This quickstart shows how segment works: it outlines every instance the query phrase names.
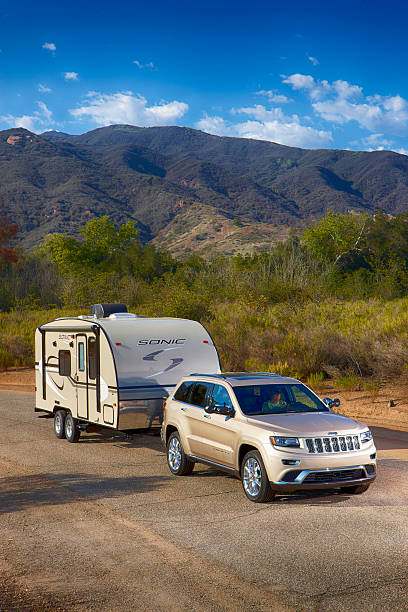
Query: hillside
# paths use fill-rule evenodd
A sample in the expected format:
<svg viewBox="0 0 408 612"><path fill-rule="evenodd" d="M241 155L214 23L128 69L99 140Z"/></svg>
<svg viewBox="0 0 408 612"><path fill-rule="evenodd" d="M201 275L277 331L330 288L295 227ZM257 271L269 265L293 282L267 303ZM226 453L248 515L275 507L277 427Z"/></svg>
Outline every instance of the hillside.
<svg viewBox="0 0 408 612"><path fill-rule="evenodd" d="M76 136L55 132L36 135L22 128L0 131L0 214L5 214L20 226L20 239L30 247L50 232L76 232L90 217L108 214L117 224L132 219L138 222L142 238L146 241L160 234L162 243L179 251L188 242L179 239L191 224L198 225L220 215L228 225L237 216L247 228L247 246L252 240L248 227L253 223L254 242L261 230L260 243L277 240L283 234L274 227L300 227L322 216L330 209L336 212L361 211L372 213L380 210L393 215L408 208L408 157L388 151L360 152L333 150L305 150L263 141L213 136L193 129L176 127L140 128L134 126L114 125ZM188 248L203 250L203 242L192 241ZM236 238L246 234L235 225ZM220 236L214 236L213 242L218 246ZM169 233L175 238L169 244ZM180 222L172 221L180 214Z"/></svg>

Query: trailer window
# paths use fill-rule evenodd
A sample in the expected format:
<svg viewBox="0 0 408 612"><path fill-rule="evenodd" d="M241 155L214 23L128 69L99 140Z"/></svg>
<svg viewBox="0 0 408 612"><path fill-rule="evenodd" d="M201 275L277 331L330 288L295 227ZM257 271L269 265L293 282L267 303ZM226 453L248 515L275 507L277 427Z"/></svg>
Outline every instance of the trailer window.
<svg viewBox="0 0 408 612"><path fill-rule="evenodd" d="M71 374L71 354L69 350L60 350L59 353L59 374L63 376L70 376Z"/></svg>
<svg viewBox="0 0 408 612"><path fill-rule="evenodd" d="M84 344L85 343L81 342L78 345L78 368L81 372L85 371L85 353Z"/></svg>
<svg viewBox="0 0 408 612"><path fill-rule="evenodd" d="M88 371L90 379L96 379L96 339L92 337L88 339Z"/></svg>

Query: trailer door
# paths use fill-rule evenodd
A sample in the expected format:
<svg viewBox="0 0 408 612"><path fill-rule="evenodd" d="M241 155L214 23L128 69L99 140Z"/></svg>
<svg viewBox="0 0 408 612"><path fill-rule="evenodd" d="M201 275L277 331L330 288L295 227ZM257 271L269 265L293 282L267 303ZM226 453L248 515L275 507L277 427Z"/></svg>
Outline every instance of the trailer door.
<svg viewBox="0 0 408 612"><path fill-rule="evenodd" d="M89 409L88 404L89 400L88 391L88 378L87 355L87 338L85 334L78 334L76 337L76 374L75 378L76 384L77 408L77 417L88 420L89 416Z"/></svg>

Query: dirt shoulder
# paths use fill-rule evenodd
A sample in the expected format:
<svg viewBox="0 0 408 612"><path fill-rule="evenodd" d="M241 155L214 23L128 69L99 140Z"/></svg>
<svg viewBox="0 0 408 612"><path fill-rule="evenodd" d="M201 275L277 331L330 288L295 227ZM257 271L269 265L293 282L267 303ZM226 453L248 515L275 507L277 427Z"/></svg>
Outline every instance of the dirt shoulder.
<svg viewBox="0 0 408 612"><path fill-rule="evenodd" d="M11 369L6 371L0 372L0 390L7 390L25 392L35 392L35 370L31 368L19 368L15 369Z"/></svg>
<svg viewBox="0 0 408 612"><path fill-rule="evenodd" d="M321 396L337 397L341 400L340 413L355 419L363 421L369 425L377 425L388 426L398 429L408 429L408 383L402 382L389 382L381 384L375 393L364 391L338 391L329 380L322 386L314 390ZM9 390L19 392L35 392L35 370L30 368L20 368L13 370L13 369L0 373L0 390Z"/></svg>

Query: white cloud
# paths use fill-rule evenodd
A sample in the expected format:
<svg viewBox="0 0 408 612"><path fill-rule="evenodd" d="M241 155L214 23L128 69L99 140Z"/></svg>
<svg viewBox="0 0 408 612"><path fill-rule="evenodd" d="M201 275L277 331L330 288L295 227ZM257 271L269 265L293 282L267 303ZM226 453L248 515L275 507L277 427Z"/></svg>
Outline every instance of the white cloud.
<svg viewBox="0 0 408 612"><path fill-rule="evenodd" d="M52 121L52 111L50 111L44 102L41 101L37 102L37 103L40 109L40 114L39 116L48 122Z"/></svg>
<svg viewBox="0 0 408 612"><path fill-rule="evenodd" d="M56 51L56 45L54 43L50 43L46 42L42 45L42 48L51 51Z"/></svg>
<svg viewBox="0 0 408 612"><path fill-rule="evenodd" d="M73 81L77 81L79 80L79 76L78 73L74 72L65 72L64 75L64 79L68 81L72 80Z"/></svg>
<svg viewBox="0 0 408 612"><path fill-rule="evenodd" d="M150 126L167 125L172 123L184 115L189 108L187 104L179 101L165 102L152 106L148 106L147 101L142 95L135 95L130 91L111 94L103 94L99 93L89 96L83 105L78 108L69 111L73 116L80 119L86 117L90 117L97 125L118 124L136 124L142 126Z"/></svg>
<svg viewBox="0 0 408 612"><path fill-rule="evenodd" d="M151 61L145 64L137 60L134 60L133 62L139 69L143 69L148 68L153 70L155 67L153 63Z"/></svg>
<svg viewBox="0 0 408 612"><path fill-rule="evenodd" d="M309 56L308 59L311 63L315 66L319 65L319 61L317 60L318 59L312 56Z"/></svg>
<svg viewBox="0 0 408 612"><path fill-rule="evenodd" d="M232 109L231 113L235 116L242 114L248 115L252 119L242 122L234 123L228 122L220 117L211 117L207 115L197 123L196 127L212 134L234 136L271 141L290 146L307 147L315 148L325 146L332 142L332 136L330 131L317 130L309 126L302 125L297 115L286 116L280 108L268 109L262 105L237 109Z"/></svg>
<svg viewBox="0 0 408 612"><path fill-rule="evenodd" d="M205 114L203 118L196 123L195 126L198 129L211 134L222 136L231 136L235 135L234 132L233 127L228 124L222 117L218 116L212 116L212 117L207 114Z"/></svg>
<svg viewBox="0 0 408 612"><path fill-rule="evenodd" d="M35 127L36 117L28 115L16 116L10 114L2 117L1 116L1 120L5 122L8 127L21 127L33 132L35 131Z"/></svg>
<svg viewBox="0 0 408 612"><path fill-rule="evenodd" d="M39 132L44 131L44 126L54 124L52 117L52 113L48 108L44 102L37 102L40 110L34 111L32 115L14 116L10 114L0 118L8 127L22 127L32 132Z"/></svg>
<svg viewBox="0 0 408 612"><path fill-rule="evenodd" d="M311 90L315 87L315 81L313 77L309 75L304 75L297 73L289 76L281 75L283 78L283 83L291 85L294 90L308 89Z"/></svg>
<svg viewBox="0 0 408 612"><path fill-rule="evenodd" d="M367 151L382 150L386 149L391 150L393 146L392 141L384 137L384 134L380 133L375 133L361 139L361 143L365 147ZM361 144L359 142L355 142L351 144L357 145Z"/></svg>
<svg viewBox="0 0 408 612"><path fill-rule="evenodd" d="M351 84L343 80L337 80L332 83L325 81L317 81L310 75L294 74L283 78L283 82L290 85L294 90L302 90L310 97L314 111L326 121L336 123L340 125L355 121L360 127L376 133L383 132L389 132L393 134L408 134L408 101L399 95L393 96L384 96L377 94L373 96L364 96L362 87Z"/></svg>
<svg viewBox="0 0 408 612"><path fill-rule="evenodd" d="M279 93L272 90L261 90L256 92L256 95L261 95L267 97L268 99L271 103L284 104L292 102L293 100L284 95Z"/></svg>
<svg viewBox="0 0 408 612"><path fill-rule="evenodd" d="M52 89L40 83L38 86L38 91L42 93L51 93L52 91Z"/></svg>

